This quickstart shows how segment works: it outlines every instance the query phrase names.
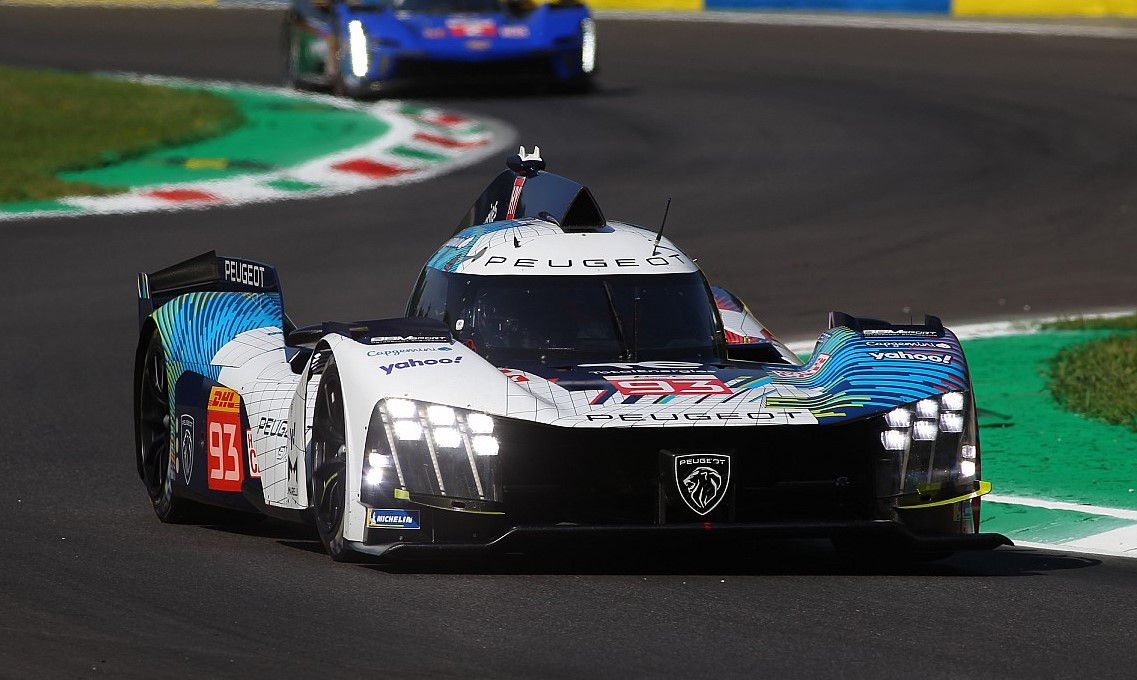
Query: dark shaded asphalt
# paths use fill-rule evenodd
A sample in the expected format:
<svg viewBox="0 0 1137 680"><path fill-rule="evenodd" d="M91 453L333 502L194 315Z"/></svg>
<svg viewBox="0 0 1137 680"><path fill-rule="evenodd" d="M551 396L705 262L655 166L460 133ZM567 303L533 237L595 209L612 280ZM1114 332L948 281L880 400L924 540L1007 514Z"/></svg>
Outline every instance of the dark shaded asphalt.
<svg viewBox="0 0 1137 680"><path fill-rule="evenodd" d="M839 562L825 545L771 543L741 554L593 555L514 563L397 569L336 565L321 555L311 533L274 523L228 528L159 525L133 472L129 380L135 329L134 275L212 248L276 263L284 279L288 312L299 322L399 314L417 270L498 168L496 160L423 184L316 202L292 202L213 211L0 223L0 334L6 346L0 406L0 677L309 677L325 671L347 677L754 677L941 678L1132 677L1137 660L1137 562L1007 548L910 569L867 570ZM673 196L668 232L698 258L712 279L736 290L783 337L818 333L830 308L894 319L931 310L951 323L1134 304L1137 186L1136 44L1132 41L601 21L602 89L591 97L431 92L439 105L508 121L526 145L540 143L552 170L586 181L609 216L654 225ZM128 71L275 83L278 15L266 11L0 9L0 64Z"/></svg>

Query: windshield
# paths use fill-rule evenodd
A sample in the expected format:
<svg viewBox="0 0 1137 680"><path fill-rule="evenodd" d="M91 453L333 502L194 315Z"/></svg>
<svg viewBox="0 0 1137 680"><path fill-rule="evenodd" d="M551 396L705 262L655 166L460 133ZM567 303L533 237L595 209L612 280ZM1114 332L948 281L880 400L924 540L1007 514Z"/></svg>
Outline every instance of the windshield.
<svg viewBox="0 0 1137 680"><path fill-rule="evenodd" d="M411 302L409 315L435 318L449 325L456 338L495 363L518 361L538 361L549 364L567 364L588 362L660 360L714 362L723 358L715 306L702 276L697 273L654 275L575 276L470 276L427 269Z"/></svg>

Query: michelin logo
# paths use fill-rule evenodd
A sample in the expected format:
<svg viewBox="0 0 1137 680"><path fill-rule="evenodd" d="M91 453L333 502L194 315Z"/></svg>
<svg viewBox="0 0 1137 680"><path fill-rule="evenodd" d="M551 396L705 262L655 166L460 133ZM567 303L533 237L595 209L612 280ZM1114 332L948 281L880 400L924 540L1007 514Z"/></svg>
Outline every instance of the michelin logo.
<svg viewBox="0 0 1137 680"><path fill-rule="evenodd" d="M420 513L416 510L385 509L371 508L368 515L368 528L392 528L411 529L415 530L420 529Z"/></svg>

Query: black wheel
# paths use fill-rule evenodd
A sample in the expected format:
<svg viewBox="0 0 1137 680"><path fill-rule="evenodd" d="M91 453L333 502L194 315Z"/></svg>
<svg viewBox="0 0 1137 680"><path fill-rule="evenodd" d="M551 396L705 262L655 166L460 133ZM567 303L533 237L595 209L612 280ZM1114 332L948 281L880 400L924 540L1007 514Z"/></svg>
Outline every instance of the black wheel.
<svg viewBox="0 0 1137 680"><path fill-rule="evenodd" d="M326 550L333 560L344 562L356 561L360 556L350 548L343 535L345 518L347 484L346 475L346 434L341 385L338 370L333 363L327 367L319 387L313 417L312 446L312 503L317 531Z"/></svg>
<svg viewBox="0 0 1137 680"><path fill-rule="evenodd" d="M137 420L141 475L156 514L162 522L184 522L192 519L198 506L190 501L174 496L171 479L173 464L171 444L172 438L170 389L164 350L160 334L155 330L149 341L144 355L137 404L138 411Z"/></svg>

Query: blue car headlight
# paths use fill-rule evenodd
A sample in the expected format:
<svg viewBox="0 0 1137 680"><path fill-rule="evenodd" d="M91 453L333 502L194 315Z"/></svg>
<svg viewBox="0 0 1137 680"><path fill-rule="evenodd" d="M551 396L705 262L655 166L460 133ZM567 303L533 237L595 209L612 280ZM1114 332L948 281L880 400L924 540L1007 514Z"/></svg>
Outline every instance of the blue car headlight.
<svg viewBox="0 0 1137 680"><path fill-rule="evenodd" d="M596 64L596 55L597 49L595 23L591 18L586 18L581 21L581 35L582 39L581 62L581 68L584 73L589 74L595 70Z"/></svg>
<svg viewBox="0 0 1137 680"><path fill-rule="evenodd" d="M369 54L366 35L361 22L357 20L353 20L348 23L348 44L351 72L355 77L360 78L366 76L369 70Z"/></svg>

